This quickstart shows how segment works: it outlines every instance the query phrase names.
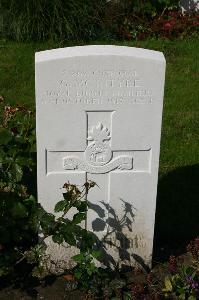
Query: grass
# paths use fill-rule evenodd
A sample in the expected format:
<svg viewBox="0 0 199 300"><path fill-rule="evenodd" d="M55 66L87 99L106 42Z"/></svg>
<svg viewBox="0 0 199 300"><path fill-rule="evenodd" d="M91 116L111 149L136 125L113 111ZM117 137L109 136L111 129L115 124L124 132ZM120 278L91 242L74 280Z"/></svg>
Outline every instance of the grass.
<svg viewBox="0 0 199 300"><path fill-rule="evenodd" d="M198 99L199 73L199 41L196 39L172 41L160 40L152 40L136 42L131 41L114 43L114 44L141 47L161 51L165 54L167 65L164 106L161 147L160 168L160 174L164 174L179 167L190 165L197 164L199 160L199 103ZM34 53L41 50L67 46L67 45L51 43L20 43L4 41L0 41L0 93L10 105L18 103L24 104L34 110L35 103L34 100ZM96 44L101 44L104 42L97 42Z"/></svg>

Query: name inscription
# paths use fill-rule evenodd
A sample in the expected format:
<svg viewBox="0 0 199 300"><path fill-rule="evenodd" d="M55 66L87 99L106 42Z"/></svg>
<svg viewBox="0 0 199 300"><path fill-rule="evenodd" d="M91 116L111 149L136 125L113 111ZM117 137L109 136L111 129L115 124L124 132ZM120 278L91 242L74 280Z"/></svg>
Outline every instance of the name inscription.
<svg viewBox="0 0 199 300"><path fill-rule="evenodd" d="M60 78L55 85L55 89L48 89L44 91L41 101L42 104L78 104L101 105L106 103L109 104L148 104L152 103L152 96L149 90L145 88L142 80L138 75L136 70L121 70L115 71L115 70L81 71L68 70L63 69L58 77Z"/></svg>

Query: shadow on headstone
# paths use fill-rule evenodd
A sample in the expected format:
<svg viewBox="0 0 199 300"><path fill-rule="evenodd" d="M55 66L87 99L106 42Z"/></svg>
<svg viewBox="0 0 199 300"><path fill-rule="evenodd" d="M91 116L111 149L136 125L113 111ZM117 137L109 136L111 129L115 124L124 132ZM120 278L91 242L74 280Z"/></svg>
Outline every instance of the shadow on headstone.
<svg viewBox="0 0 199 300"><path fill-rule="evenodd" d="M95 219L92 223L92 228L94 232L104 231L107 227L107 232L101 240L100 240L95 236L97 240L97 248L102 250L102 256L99 260L107 267L111 267L111 265L116 269L119 267L118 264L111 255L107 251L109 247L113 247L117 251L119 260L125 263L121 263L120 268L124 270L129 268L130 263L135 259L136 263L146 270L149 269L142 258L138 255L134 253L132 255L133 249L132 241L126 236L125 231L133 232L133 224L135 216L134 211L137 209L130 204L122 199L119 200L123 202L123 215L119 217L113 208L108 204L103 201L101 203L104 207L104 209L98 205L89 202L89 207L97 213L99 217ZM108 216L106 219L105 211L108 211Z"/></svg>
<svg viewBox="0 0 199 300"><path fill-rule="evenodd" d="M199 164L182 167L176 169L162 177L159 181L157 197L156 217L154 241L154 250L153 261L163 261L169 257L169 255L178 255L182 254L186 251L186 247L190 240L198 236L199 234Z"/></svg>

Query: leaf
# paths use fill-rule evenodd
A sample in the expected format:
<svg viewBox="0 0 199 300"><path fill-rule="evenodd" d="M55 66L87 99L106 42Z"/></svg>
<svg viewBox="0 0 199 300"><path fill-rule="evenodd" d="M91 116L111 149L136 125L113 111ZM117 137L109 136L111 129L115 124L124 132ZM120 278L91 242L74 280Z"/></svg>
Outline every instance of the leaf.
<svg viewBox="0 0 199 300"><path fill-rule="evenodd" d="M78 209L79 212L86 212L87 210L87 201L80 201L78 202L77 203L75 207Z"/></svg>
<svg viewBox="0 0 199 300"><path fill-rule="evenodd" d="M188 297L188 300L197 300L197 298L195 296L191 295Z"/></svg>
<svg viewBox="0 0 199 300"><path fill-rule="evenodd" d="M163 290L167 292L172 292L172 285L170 280L167 276L165 279L165 286L166 288Z"/></svg>
<svg viewBox="0 0 199 300"><path fill-rule="evenodd" d="M52 236L53 243L54 242L59 244L63 243L64 239L63 235L59 234L56 234Z"/></svg>
<svg viewBox="0 0 199 300"><path fill-rule="evenodd" d="M123 296L123 300L131 300L131 296L130 292L124 292Z"/></svg>
<svg viewBox="0 0 199 300"><path fill-rule="evenodd" d="M13 136L12 135L12 134L8 129L4 128L1 127L0 130L0 145L4 145L3 144L5 145L10 142Z"/></svg>
<svg viewBox="0 0 199 300"><path fill-rule="evenodd" d="M84 255L85 254L82 253L78 254L72 257L72 259L76 262L82 262L80 261L84 260Z"/></svg>
<svg viewBox="0 0 199 300"><path fill-rule="evenodd" d="M92 270L88 268L87 271L88 275L91 276L93 272Z"/></svg>
<svg viewBox="0 0 199 300"><path fill-rule="evenodd" d="M113 289L119 289L124 287L126 283L123 279L119 278L120 279L117 279L116 278L112 280L109 284L109 286Z"/></svg>
<svg viewBox="0 0 199 300"><path fill-rule="evenodd" d="M84 220L86 219L86 213L79 212L73 216L73 221L75 224L79 224L80 223Z"/></svg>
<svg viewBox="0 0 199 300"><path fill-rule="evenodd" d="M7 275L7 273L8 275L10 271L9 267L5 266L0 266L0 277L3 276Z"/></svg>
<svg viewBox="0 0 199 300"><path fill-rule="evenodd" d="M59 225L58 231L63 235L64 241L70 245L75 246L76 246L76 240L74 234L74 226L71 226L70 221L66 219L66 224L65 222L60 224Z"/></svg>
<svg viewBox="0 0 199 300"><path fill-rule="evenodd" d="M27 198L26 198L24 202L29 205L32 206L32 205L37 203L37 202L34 196L32 195L31 195Z"/></svg>
<svg viewBox="0 0 199 300"><path fill-rule="evenodd" d="M66 201L70 202L72 198L72 191L68 191L70 192L63 193L63 196Z"/></svg>
<svg viewBox="0 0 199 300"><path fill-rule="evenodd" d="M74 273L74 275L76 279L80 279L82 276L82 272L78 270L77 269Z"/></svg>
<svg viewBox="0 0 199 300"><path fill-rule="evenodd" d="M17 143L21 144L25 144L25 141L23 136L19 135L18 134L15 138Z"/></svg>
<svg viewBox="0 0 199 300"><path fill-rule="evenodd" d="M66 206L66 201L62 200L58 202L57 202L54 209L54 212L57 212L64 211L64 210Z"/></svg>
<svg viewBox="0 0 199 300"><path fill-rule="evenodd" d="M55 216L49 213L42 213L40 217L41 217L40 224L42 229L44 233L44 234L48 234L48 235L52 234L53 230L55 226Z"/></svg>
<svg viewBox="0 0 199 300"><path fill-rule="evenodd" d="M14 203L12 208L11 209L11 215L15 218L24 218L28 216L28 212L25 206L21 203L19 202L15 202L17 203Z"/></svg>
<svg viewBox="0 0 199 300"><path fill-rule="evenodd" d="M95 273L96 275L98 273L98 269L95 265L94 263L89 263L88 261L87 267L86 267L88 275L90 276Z"/></svg>
<svg viewBox="0 0 199 300"><path fill-rule="evenodd" d="M6 157L6 156L5 152L1 149L0 150L0 163L2 164L4 161Z"/></svg>
<svg viewBox="0 0 199 300"><path fill-rule="evenodd" d="M16 182L20 182L23 176L23 171L20 165L16 164L14 164L12 170L12 174Z"/></svg>
<svg viewBox="0 0 199 300"><path fill-rule="evenodd" d="M96 251L92 251L92 253L91 253L93 257L97 259L101 257L102 255L102 254L101 250L94 250Z"/></svg>
<svg viewBox="0 0 199 300"><path fill-rule="evenodd" d="M22 166L27 166L28 162L27 164L28 161L26 156L22 156L24 155L22 153L18 153L19 157L17 157L15 161L16 161L16 163Z"/></svg>
<svg viewBox="0 0 199 300"><path fill-rule="evenodd" d="M181 299L182 300L186 300L186 296L185 293L183 293L179 295L178 298L180 300Z"/></svg>
<svg viewBox="0 0 199 300"><path fill-rule="evenodd" d="M73 234L71 233L73 232L68 232L63 234L65 242L67 242L69 245L74 246L76 245L76 241Z"/></svg>

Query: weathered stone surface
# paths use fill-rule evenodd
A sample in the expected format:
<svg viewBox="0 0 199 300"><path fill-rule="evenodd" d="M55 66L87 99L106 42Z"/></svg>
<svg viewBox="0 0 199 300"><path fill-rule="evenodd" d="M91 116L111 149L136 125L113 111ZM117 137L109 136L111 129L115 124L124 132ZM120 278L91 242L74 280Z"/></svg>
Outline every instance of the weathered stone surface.
<svg viewBox="0 0 199 300"><path fill-rule="evenodd" d="M87 228L94 231L99 238L106 246L106 262L127 264L142 263L150 265L152 252L156 201L162 112L165 69L165 60L162 53L154 51L129 47L109 46L86 46L58 49L36 53L36 90L37 124L38 178L38 197L40 202L48 211L52 211L56 202L62 198L62 185L68 181L82 186L86 180L94 180L98 185L89 194L88 200L91 208L88 212L87 221Z"/></svg>

